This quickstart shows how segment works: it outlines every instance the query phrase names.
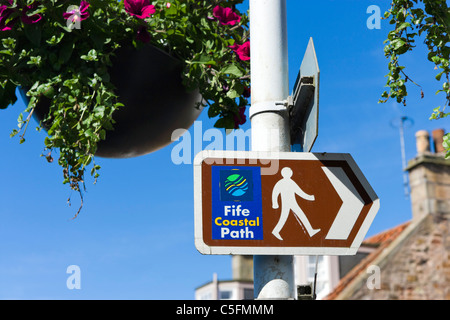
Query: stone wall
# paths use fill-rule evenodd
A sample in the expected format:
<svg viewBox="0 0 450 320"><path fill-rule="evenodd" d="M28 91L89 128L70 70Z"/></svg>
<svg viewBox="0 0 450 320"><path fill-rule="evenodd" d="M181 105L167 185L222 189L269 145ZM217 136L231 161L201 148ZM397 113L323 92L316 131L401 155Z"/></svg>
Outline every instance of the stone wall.
<svg viewBox="0 0 450 320"><path fill-rule="evenodd" d="M428 214L443 214L450 215L450 160L446 160L440 155L429 154L427 155L421 155L410 161L408 168L411 192L411 200L413 219L419 219Z"/></svg>
<svg viewBox="0 0 450 320"><path fill-rule="evenodd" d="M450 300L450 235L449 220L445 219L438 220L428 215L416 228L413 232L383 260L378 265L381 271L379 275L380 287L371 289L364 283L347 298L353 300L363 300L367 299L374 300Z"/></svg>

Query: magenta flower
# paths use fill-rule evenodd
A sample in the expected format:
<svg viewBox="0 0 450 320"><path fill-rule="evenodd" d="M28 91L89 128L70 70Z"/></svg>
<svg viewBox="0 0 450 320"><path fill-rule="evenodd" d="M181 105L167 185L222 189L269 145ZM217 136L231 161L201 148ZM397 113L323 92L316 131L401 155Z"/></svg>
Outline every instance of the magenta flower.
<svg viewBox="0 0 450 320"><path fill-rule="evenodd" d="M238 129L240 125L244 124L245 123L247 119L245 114L246 108L247 107L241 107L239 110L239 114L235 115L234 118L235 129Z"/></svg>
<svg viewBox="0 0 450 320"><path fill-rule="evenodd" d="M124 0L124 3L125 9L129 14L138 17L136 18L144 19L149 17L156 12L155 6L150 4L150 0Z"/></svg>
<svg viewBox="0 0 450 320"><path fill-rule="evenodd" d="M138 29L136 38L141 41L145 43L148 43L151 39L151 37L147 30L148 29L144 26L142 26Z"/></svg>
<svg viewBox="0 0 450 320"><path fill-rule="evenodd" d="M28 16L27 13L29 10L33 10L37 7L38 3L36 2L31 5L29 5L23 8L19 8L11 9L6 5L0 5L0 31L7 31L11 30L14 25L17 21L17 17L11 20L6 23L9 18L11 14L17 11L21 12L21 18L23 23L27 24L31 24L39 22L43 17L39 14L35 14L31 16ZM8 2L12 5L14 1L10 0Z"/></svg>
<svg viewBox="0 0 450 320"><path fill-rule="evenodd" d="M232 26L240 22L241 18L238 14L234 13L232 9L227 7L227 8L220 7L218 4L213 10L213 16L223 25L230 25Z"/></svg>
<svg viewBox="0 0 450 320"><path fill-rule="evenodd" d="M251 95L251 88L246 86L244 86L243 96L246 98L249 98Z"/></svg>
<svg viewBox="0 0 450 320"><path fill-rule="evenodd" d="M14 11L13 9L9 9L6 5L1 5L0 8L0 31L7 31L11 30L11 29L14 24L14 19L6 23L6 21L9 17Z"/></svg>
<svg viewBox="0 0 450 320"><path fill-rule="evenodd" d="M78 21L82 21L86 19L90 16L89 12L87 11L90 5L89 3L85 1L81 1L80 6L76 9L63 13L63 15L64 19L69 20L67 19L72 19L73 24L74 23Z"/></svg>
<svg viewBox="0 0 450 320"><path fill-rule="evenodd" d="M249 61L250 59L250 41L248 41L241 45L236 44L230 47L238 56L242 61Z"/></svg>
<svg viewBox="0 0 450 320"><path fill-rule="evenodd" d="M31 16L28 16L27 13L30 10L35 10L38 4L36 2L31 5L26 6L22 11L22 15L21 18L24 24L33 24L39 22L42 18L43 17L39 14L35 14Z"/></svg>

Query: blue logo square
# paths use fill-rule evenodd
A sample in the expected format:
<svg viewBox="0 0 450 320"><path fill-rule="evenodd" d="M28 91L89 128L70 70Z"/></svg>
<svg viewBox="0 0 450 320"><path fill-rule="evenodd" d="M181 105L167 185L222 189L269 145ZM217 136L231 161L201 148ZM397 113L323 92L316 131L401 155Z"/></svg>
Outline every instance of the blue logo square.
<svg viewBox="0 0 450 320"><path fill-rule="evenodd" d="M224 170L220 171L220 201L253 201L253 172L250 170L245 170L235 169L233 170Z"/></svg>

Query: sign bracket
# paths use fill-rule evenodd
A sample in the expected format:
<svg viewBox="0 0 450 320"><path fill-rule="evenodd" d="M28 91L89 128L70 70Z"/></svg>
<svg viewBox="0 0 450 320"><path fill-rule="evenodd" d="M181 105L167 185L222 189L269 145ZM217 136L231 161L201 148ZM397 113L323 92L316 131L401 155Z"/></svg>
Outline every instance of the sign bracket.
<svg viewBox="0 0 450 320"><path fill-rule="evenodd" d="M293 95L288 97L288 104L290 123L290 129L291 143L293 146L297 145L302 146L302 142L304 139L306 125L306 121L308 118L308 111L311 112L312 106L314 103L314 94L316 89L314 81L314 76L310 77L303 77L296 82L298 85Z"/></svg>

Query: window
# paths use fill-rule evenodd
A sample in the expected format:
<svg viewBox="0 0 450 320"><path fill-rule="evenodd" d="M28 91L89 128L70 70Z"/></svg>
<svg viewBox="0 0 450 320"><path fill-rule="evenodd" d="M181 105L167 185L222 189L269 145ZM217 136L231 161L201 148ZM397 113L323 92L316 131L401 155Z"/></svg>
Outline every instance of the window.
<svg viewBox="0 0 450 320"><path fill-rule="evenodd" d="M254 290L252 289L244 288L244 300L253 300L254 298Z"/></svg>
<svg viewBox="0 0 450 320"><path fill-rule="evenodd" d="M227 300L231 299L232 295L232 291L220 291L219 294L219 300Z"/></svg>
<svg viewBox="0 0 450 320"><path fill-rule="evenodd" d="M198 300L211 300L212 298L212 293L210 292L205 292L207 293L203 293L199 295Z"/></svg>

